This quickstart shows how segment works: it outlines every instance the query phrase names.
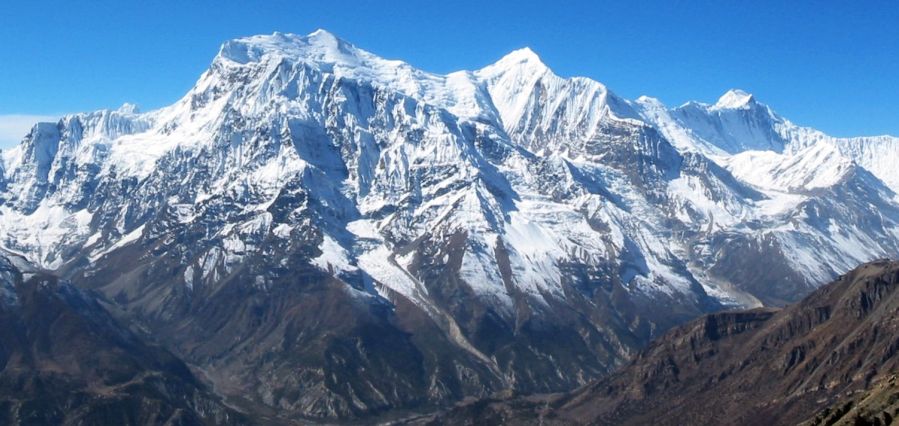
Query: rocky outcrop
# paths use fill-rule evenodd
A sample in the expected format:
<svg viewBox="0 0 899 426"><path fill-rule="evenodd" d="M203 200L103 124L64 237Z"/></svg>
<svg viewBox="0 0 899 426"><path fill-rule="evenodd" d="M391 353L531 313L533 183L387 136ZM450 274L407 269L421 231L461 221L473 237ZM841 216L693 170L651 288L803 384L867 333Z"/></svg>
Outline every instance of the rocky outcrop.
<svg viewBox="0 0 899 426"><path fill-rule="evenodd" d="M895 320L899 312L899 262L879 261L860 266L796 304L780 310L759 310L711 314L673 330L651 344L629 364L617 372L569 394L526 398L495 398L462 405L437 417L419 422L462 423L487 419L504 424L795 424L805 421L815 424L847 423L854 424L889 424L895 414L895 372L899 370L899 328Z"/></svg>

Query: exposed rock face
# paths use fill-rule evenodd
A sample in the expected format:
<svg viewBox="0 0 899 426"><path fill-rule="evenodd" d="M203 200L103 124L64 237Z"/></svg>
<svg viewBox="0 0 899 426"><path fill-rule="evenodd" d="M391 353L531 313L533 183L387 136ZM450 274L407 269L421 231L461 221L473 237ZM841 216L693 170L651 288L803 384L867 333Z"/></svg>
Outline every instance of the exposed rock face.
<svg viewBox="0 0 899 426"><path fill-rule="evenodd" d="M668 109L651 99L623 100L595 80L557 77L531 50L518 50L484 69L439 75L376 56L321 30L305 36L280 34L227 41L194 87L172 106L141 114L132 107L74 115L36 126L18 147L0 154L0 243L78 287L94 290L115 308L118 319L147 331L179 357L207 372L217 389L243 408L291 418L330 419L370 416L397 409L419 409L507 390L528 393L569 391L618 367L663 331L703 314L727 308L784 305L862 261L899 254L899 215L890 168L870 157L891 153L892 139L840 141L791 124L747 94L733 91L716 104Z"/></svg>
<svg viewBox="0 0 899 426"><path fill-rule="evenodd" d="M889 424L896 412L895 373L899 367L899 262L879 261L861 266L795 304L780 310L765 309L711 314L675 329L653 343L620 371L569 394L543 397L486 400L461 406L433 420L437 422L469 422L492 419L498 423L519 424L797 424L807 420L813 424L826 424L869 421Z"/></svg>
<svg viewBox="0 0 899 426"><path fill-rule="evenodd" d="M247 418L226 406L194 377L186 365L166 350L145 343L132 332L120 326L94 298L51 275L32 269L23 259L0 252L0 423L11 425L55 424L62 425L103 424L137 425L150 424L192 425L199 424L243 424Z"/></svg>

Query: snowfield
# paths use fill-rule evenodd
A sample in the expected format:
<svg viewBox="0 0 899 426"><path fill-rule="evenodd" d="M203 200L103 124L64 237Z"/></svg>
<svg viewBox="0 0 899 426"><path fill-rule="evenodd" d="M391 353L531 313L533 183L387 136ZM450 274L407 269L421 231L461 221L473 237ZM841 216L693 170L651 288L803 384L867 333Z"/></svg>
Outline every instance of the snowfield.
<svg viewBox="0 0 899 426"><path fill-rule="evenodd" d="M714 105L693 102L672 109L649 97L626 101L592 79L557 77L530 48L518 50L482 69L438 76L400 61L383 59L321 30L305 36L278 33L228 41L189 94L169 107L141 114L132 106L63 117L58 123L38 123L22 143L0 155L0 244L48 270L97 259L152 236L164 216L179 226L204 226L200 238L219 241L216 246L184 259L186 287L232 272L249 254L263 250L267 237L290 242L298 232L315 228L317 254L309 263L346 281L359 277L428 306L428 286L419 282L423 268L441 268L505 315L512 315L518 291L539 304L566 299L569 286L614 281L640 297L710 298L724 305L754 305L768 296L719 270L733 266L763 268L774 259L781 259L795 296L860 262L898 254L899 138L885 137L839 139L795 125L741 90L728 91ZM292 211L272 213L286 193L299 198Z"/></svg>

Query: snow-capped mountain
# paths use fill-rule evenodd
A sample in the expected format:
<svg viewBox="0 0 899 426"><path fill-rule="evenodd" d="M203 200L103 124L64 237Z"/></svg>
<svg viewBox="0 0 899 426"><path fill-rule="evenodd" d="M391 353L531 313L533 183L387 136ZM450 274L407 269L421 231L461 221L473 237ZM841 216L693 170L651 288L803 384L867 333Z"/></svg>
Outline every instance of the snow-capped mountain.
<svg viewBox="0 0 899 426"><path fill-rule="evenodd" d="M595 80L557 77L530 49L521 49L482 69L439 75L376 56L321 30L305 36L278 34L227 41L192 90L171 106L142 114L133 107L68 116L56 123L38 123L20 145L2 154L0 184L0 245L103 295L186 360L205 369L218 390L245 403L276 407L287 414L314 417L364 415L390 408L442 403L510 388L526 392L564 390L608 371L660 331L699 314L729 306L777 305L796 299L859 262L899 254L899 175L891 166L899 151L895 137L838 139L790 123L743 91L730 91L712 106L693 102L672 110L653 99L623 100Z"/></svg>

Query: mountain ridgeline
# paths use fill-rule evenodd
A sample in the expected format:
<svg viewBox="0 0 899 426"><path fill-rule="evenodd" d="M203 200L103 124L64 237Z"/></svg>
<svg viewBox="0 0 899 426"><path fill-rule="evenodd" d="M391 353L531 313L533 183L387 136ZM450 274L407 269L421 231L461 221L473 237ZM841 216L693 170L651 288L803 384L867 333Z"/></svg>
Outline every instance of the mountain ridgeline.
<svg viewBox="0 0 899 426"><path fill-rule="evenodd" d="M838 139L790 122L746 92L731 90L715 104L691 103L672 109L651 98L622 99L593 79L557 77L530 49L521 49L480 70L438 75L374 55L321 30L305 36L278 33L227 41L193 88L173 105L142 114L133 106L66 116L56 123L38 123L18 146L0 153L0 246L60 280L100 298L118 322L148 337L195 369L235 409L282 421L368 419L401 411L420 411L507 391L529 394L569 391L613 372L666 330L707 313L731 309L785 306L862 262L899 255L899 140L889 137Z"/></svg>

